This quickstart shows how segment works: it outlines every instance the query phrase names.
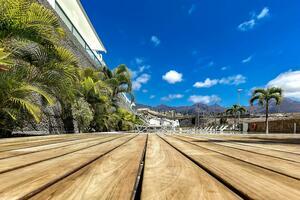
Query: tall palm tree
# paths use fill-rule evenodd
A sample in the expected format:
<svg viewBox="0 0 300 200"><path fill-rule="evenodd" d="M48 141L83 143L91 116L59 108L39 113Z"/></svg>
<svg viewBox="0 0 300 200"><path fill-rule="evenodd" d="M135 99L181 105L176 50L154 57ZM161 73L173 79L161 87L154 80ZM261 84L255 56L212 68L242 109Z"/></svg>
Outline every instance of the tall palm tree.
<svg viewBox="0 0 300 200"><path fill-rule="evenodd" d="M132 88L131 75L126 65L122 64L117 67L111 72L106 68L103 69L103 71L106 75L106 79L105 82L109 84L111 87L113 91L112 96L113 103L115 107L119 107L117 105L117 103L120 99L120 95L121 93L125 93L129 95L132 102L134 99L134 97L132 93Z"/></svg>
<svg viewBox="0 0 300 200"><path fill-rule="evenodd" d="M276 105L278 105L281 103L282 97L282 89L277 87L273 87L265 89L261 88L254 90L251 98L250 101L251 107L255 101L258 101L259 105L264 106L265 106L266 117L265 122L266 130L266 134L270 133L269 132L269 124L268 120L269 114L269 102L270 104L271 100L275 100Z"/></svg>
<svg viewBox="0 0 300 200"><path fill-rule="evenodd" d="M235 103L232 107L226 110L226 114L228 114L228 113L234 116L234 123L236 127L236 121L237 115L239 115L246 112L246 109L242 106L236 104Z"/></svg>

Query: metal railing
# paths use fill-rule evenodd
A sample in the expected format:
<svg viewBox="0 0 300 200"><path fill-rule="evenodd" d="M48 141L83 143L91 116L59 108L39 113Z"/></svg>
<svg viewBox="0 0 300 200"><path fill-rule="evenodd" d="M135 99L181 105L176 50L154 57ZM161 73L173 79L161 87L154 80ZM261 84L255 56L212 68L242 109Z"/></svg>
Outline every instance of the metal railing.
<svg viewBox="0 0 300 200"><path fill-rule="evenodd" d="M102 66L102 62L98 59L94 52L89 46L82 36L73 24L69 18L58 3L55 0L55 9L57 13L65 24L69 29L74 36L75 36L78 41L83 47L92 59L100 66ZM100 54L99 56L101 56Z"/></svg>

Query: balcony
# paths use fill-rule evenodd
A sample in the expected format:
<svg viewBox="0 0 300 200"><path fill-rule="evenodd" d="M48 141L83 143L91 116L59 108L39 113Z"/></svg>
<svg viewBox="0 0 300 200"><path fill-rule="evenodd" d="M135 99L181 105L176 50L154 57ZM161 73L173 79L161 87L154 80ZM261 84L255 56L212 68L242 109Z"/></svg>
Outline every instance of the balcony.
<svg viewBox="0 0 300 200"><path fill-rule="evenodd" d="M95 53L95 51L93 51L76 28L57 1L55 1L55 10L65 24L73 35L75 36L78 41L82 46L91 58L97 65L97 67L103 66L104 64L103 60L102 59L102 55L100 54Z"/></svg>

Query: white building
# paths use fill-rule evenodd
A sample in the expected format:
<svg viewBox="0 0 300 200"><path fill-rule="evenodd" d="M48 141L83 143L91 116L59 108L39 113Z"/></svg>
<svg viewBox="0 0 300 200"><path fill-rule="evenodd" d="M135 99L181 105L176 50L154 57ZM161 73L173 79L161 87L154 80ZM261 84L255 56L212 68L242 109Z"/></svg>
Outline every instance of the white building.
<svg viewBox="0 0 300 200"><path fill-rule="evenodd" d="M141 108L137 109L137 112L140 113L150 126L165 127L170 127L175 128L180 126L179 121L180 120L173 119L169 119L165 116L164 116L159 113L149 109L150 108Z"/></svg>
<svg viewBox="0 0 300 200"><path fill-rule="evenodd" d="M79 0L46 0L55 11L64 23L69 30L81 45L91 58L97 65L94 67L104 66L106 65L102 57L102 53L106 53L107 52L100 38L94 28L82 5ZM134 112L132 103L125 94L120 95L121 104L125 108L132 112ZM38 0L42 3L45 0Z"/></svg>
<svg viewBox="0 0 300 200"><path fill-rule="evenodd" d="M102 42L89 19L84 9L79 0L47 0L48 2L60 17L65 24L69 29L73 35L77 38L78 41L94 61L100 66L105 64L102 57L101 53L105 53L107 52Z"/></svg>

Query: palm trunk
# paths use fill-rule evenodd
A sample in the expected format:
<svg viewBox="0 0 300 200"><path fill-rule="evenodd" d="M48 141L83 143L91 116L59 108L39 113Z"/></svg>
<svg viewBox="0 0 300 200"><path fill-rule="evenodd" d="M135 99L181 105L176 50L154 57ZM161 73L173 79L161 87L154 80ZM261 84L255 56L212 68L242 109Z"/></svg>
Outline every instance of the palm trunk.
<svg viewBox="0 0 300 200"><path fill-rule="evenodd" d="M269 103L267 100L266 105L266 119L265 123L266 129L266 134L270 133L269 132L269 123L268 119L269 111Z"/></svg>
<svg viewBox="0 0 300 200"><path fill-rule="evenodd" d="M236 129L237 125L236 127L237 123L236 120L237 116L236 118L236 112L234 115L234 129Z"/></svg>

